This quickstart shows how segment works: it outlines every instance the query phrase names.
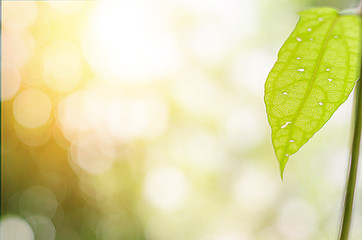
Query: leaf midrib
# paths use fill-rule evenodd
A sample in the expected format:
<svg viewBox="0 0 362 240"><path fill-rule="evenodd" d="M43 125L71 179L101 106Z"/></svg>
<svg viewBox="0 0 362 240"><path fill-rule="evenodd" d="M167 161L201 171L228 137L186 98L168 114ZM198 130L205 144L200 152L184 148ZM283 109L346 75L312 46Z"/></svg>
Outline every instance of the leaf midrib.
<svg viewBox="0 0 362 240"><path fill-rule="evenodd" d="M309 96L316 79L316 76L318 72L323 58L326 51L327 45L330 39L330 36L340 16L338 15L337 15L330 27L324 40L323 43L320 54L317 59L317 62L315 68L314 67L312 78L307 90L303 97L303 99L307 99ZM293 119L291 120L292 124L295 123L296 120L299 116L304 105L306 101L302 101ZM292 127L289 133L288 132L288 136L286 139L286 143L282 153L286 153L286 150L290 148L288 142L293 132L293 128Z"/></svg>

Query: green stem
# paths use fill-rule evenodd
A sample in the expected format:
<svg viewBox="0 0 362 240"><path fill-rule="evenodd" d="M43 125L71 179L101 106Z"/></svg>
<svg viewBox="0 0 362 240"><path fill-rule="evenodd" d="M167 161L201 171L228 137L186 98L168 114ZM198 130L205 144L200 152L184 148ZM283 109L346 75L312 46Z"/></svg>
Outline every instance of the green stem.
<svg viewBox="0 0 362 240"><path fill-rule="evenodd" d="M347 182L344 201L343 213L340 227L339 240L348 240L349 238L351 226L353 209L353 204L355 192L355 188L357 175L358 163L360 144L361 136L362 114L361 107L362 109L362 91L361 76L358 82L357 82L355 90L354 109L354 114L353 123L354 127L350 160L349 167L348 177ZM362 74L362 62L361 65L361 70L360 77Z"/></svg>

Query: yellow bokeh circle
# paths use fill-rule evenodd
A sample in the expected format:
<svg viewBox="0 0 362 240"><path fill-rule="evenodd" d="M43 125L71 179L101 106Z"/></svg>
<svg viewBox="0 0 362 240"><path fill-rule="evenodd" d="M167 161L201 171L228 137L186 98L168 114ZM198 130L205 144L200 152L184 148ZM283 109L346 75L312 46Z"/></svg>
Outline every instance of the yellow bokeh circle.
<svg viewBox="0 0 362 240"><path fill-rule="evenodd" d="M18 123L24 127L29 128L37 128L45 124L48 120L50 116L52 108L52 105L50 100L46 94L39 90L33 89L28 89L19 94L14 100L13 111L15 119Z"/></svg>
<svg viewBox="0 0 362 240"><path fill-rule="evenodd" d="M38 13L38 7L36 2L28 1L4 1L2 4L3 11L2 12L2 21L5 27L12 30L22 30L33 24L36 20Z"/></svg>
<svg viewBox="0 0 362 240"><path fill-rule="evenodd" d="M63 40L59 40L50 45L45 51L44 56L44 79L49 88L53 89L52 90L61 92L73 90L78 84L82 76L82 59L80 51L76 45L72 42Z"/></svg>
<svg viewBox="0 0 362 240"><path fill-rule="evenodd" d="M19 71L15 68L11 66L7 65L3 65L2 68L2 101L6 100L5 101L10 99L14 97L18 91L21 84L21 77Z"/></svg>

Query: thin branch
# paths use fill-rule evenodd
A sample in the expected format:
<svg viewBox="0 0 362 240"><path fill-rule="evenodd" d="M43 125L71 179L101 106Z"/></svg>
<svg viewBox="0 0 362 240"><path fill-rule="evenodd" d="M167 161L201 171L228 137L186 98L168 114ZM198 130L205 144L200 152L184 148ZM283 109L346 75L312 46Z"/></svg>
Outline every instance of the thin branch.
<svg viewBox="0 0 362 240"><path fill-rule="evenodd" d="M355 194L355 190L358 168L358 163L360 144L361 138L362 116L362 85L361 81L362 69L362 62L361 67L360 78L356 85L355 92L354 106L353 129L354 127L353 134L352 144L348 175L345 194L343 213L340 227L339 240L347 240L349 239L352 220L353 208ZM361 0L360 7L360 15L362 19L362 0Z"/></svg>

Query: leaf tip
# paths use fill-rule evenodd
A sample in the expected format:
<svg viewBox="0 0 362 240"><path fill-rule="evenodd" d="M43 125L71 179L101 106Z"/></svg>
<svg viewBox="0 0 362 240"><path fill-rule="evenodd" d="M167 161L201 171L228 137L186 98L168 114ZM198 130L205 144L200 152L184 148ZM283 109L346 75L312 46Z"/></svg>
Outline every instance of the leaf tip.
<svg viewBox="0 0 362 240"><path fill-rule="evenodd" d="M283 157L283 158L279 160L280 174L282 180L283 182L284 174L284 170L287 162L289 158L290 157Z"/></svg>
<svg viewBox="0 0 362 240"><path fill-rule="evenodd" d="M280 164L280 176L282 181L283 181L284 173L284 171L285 165Z"/></svg>

